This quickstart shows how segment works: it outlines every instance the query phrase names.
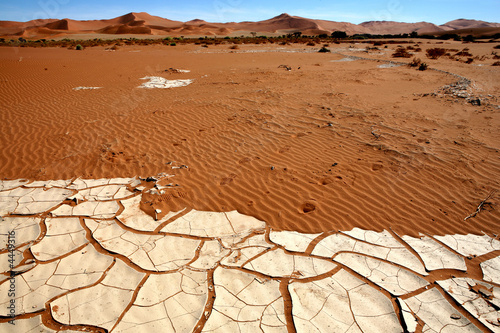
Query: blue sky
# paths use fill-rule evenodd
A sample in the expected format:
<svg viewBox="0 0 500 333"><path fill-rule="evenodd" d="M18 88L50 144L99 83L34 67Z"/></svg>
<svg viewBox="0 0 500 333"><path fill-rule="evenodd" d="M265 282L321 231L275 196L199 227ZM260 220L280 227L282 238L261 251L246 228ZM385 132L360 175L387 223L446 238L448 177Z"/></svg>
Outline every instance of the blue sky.
<svg viewBox="0 0 500 333"><path fill-rule="evenodd" d="M358 23L375 20L386 20L404 22L415 22L424 21L440 24L459 18L475 19L493 22L500 22L500 0L421 0L417 1L395 0L372 1L366 0L351 1L347 0L330 1L324 0L279 0L275 1L257 0L187 0L177 1L165 0L161 1L153 0L88 0L84 1L70 0L0 0L0 20L26 21L38 18L68 18L80 20L113 18L131 12L144 12L174 20L186 21L197 18L213 22L238 22L246 20L255 21L267 19L285 12L291 15L300 16L309 18Z"/></svg>

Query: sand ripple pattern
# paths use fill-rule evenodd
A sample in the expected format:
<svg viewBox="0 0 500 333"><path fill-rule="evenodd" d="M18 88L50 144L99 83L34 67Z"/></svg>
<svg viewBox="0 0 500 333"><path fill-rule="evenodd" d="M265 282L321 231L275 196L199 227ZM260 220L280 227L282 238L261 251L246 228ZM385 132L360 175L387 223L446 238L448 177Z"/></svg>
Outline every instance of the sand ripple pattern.
<svg viewBox="0 0 500 333"><path fill-rule="evenodd" d="M349 62L330 62L343 57L339 54L277 53L193 54L179 48L143 49L139 52L105 52L96 48L78 52L54 49L9 50L1 52L0 71L0 130L1 134L0 173L3 178L45 179L82 177L91 178L157 174L164 171L177 175L184 194L190 198L190 208L202 211L238 211L258 218L276 229L313 233L360 228L380 231L390 228L398 233L418 236L420 232L435 235L462 233L497 233L500 210L492 208L498 203L499 191L488 201L494 204L473 219L463 221L491 191L500 188L499 136L494 123L497 112L424 95L457 81L455 76L435 71L411 71L405 66L380 71L375 62L361 59ZM138 89L146 76L177 80L194 80L191 85L170 89ZM172 169L170 163L177 161L190 169ZM104 89L73 91L74 87L100 87ZM189 68L191 72L170 72L168 68ZM278 67L283 64L290 65L291 72ZM485 72L484 77L494 76Z"/></svg>

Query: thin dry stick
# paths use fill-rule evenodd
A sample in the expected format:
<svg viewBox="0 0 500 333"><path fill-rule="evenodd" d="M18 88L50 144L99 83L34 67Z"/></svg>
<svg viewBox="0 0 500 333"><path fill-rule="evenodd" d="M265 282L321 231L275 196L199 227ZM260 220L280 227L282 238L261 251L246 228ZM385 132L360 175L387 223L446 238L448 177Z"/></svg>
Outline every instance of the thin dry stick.
<svg viewBox="0 0 500 333"><path fill-rule="evenodd" d="M379 139L380 135L381 134L377 134L374 132L373 125L371 128L371 134L377 139L375 140Z"/></svg>
<svg viewBox="0 0 500 333"><path fill-rule="evenodd" d="M465 221L470 218L474 217L481 212L482 209L485 204L488 204L487 200L491 198L496 191L497 190L492 190L488 195L477 207L476 211L464 218L464 222Z"/></svg>

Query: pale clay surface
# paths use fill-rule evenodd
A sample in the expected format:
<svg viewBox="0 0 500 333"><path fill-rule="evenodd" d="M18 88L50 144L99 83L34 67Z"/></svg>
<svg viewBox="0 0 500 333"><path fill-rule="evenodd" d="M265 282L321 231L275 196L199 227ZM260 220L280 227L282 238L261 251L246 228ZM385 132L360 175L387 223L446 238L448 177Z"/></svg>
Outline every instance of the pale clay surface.
<svg viewBox="0 0 500 333"><path fill-rule="evenodd" d="M139 88L159 88L163 89L181 87L189 85L194 81L190 79L178 80L168 80L162 77L153 76L150 76L142 78L142 80L147 80L149 81L140 85Z"/></svg>
<svg viewBox="0 0 500 333"><path fill-rule="evenodd" d="M478 332L482 331L460 314L459 307L477 318L482 328L499 332L499 296L500 257L481 261L485 281L459 278L428 282L427 271L440 269L465 270L467 257L480 256L500 249L500 241L487 235L449 235L435 238L446 246L427 236L421 238L399 237L388 231L376 232L357 228L327 235L268 230L265 222L236 212L206 212L186 209L178 212L168 212L160 221L140 210L141 192L148 189L138 178L113 178L42 181L14 180L0 181L0 267L4 275L0 280L0 316L0 331L19 332L72 332L72 326L82 328L98 327L115 332L287 332L291 324L297 332L401 332L403 325L411 332ZM44 320L41 313L51 315L60 325L54 328ZM14 304L14 325L9 324L10 303ZM457 303L450 304L442 294L447 292ZM323 237L314 247L310 244L318 237ZM19 318L23 314L33 314L31 318ZM15 288L14 295L8 296L13 284ZM412 247L420 258L406 247ZM164 192L170 187L160 186Z"/></svg>
<svg viewBox="0 0 500 333"><path fill-rule="evenodd" d="M499 307L500 303L500 288L494 286L484 282L466 278L453 278L442 281L438 281L438 284L463 307L472 315L480 321L491 330L495 332L500 332L500 328L498 325L498 319L500 315Z"/></svg>
<svg viewBox="0 0 500 333"><path fill-rule="evenodd" d="M452 252L439 244L439 243L427 236L423 236L419 238L416 238L408 236L403 236L402 239L412 247L420 256L424 262L426 267L428 270L447 269L455 269L465 271L466 269L465 261L463 257Z"/></svg>
<svg viewBox="0 0 500 333"><path fill-rule="evenodd" d="M393 238L387 232L378 234L373 231L363 235L359 230L353 229L352 237L357 235L362 237L357 240L342 234L334 234L327 237L320 241L315 247L312 254L325 257L334 257L337 253L346 251L360 253L389 261L401 265L414 271L422 275L428 275L422 263L407 249L400 243ZM364 240L365 236L367 236L367 240ZM388 240L390 236L393 240Z"/></svg>
<svg viewBox="0 0 500 333"><path fill-rule="evenodd" d="M496 250L500 250L500 241L492 238L487 235L454 235L436 236L435 238L448 246L452 249L464 256L479 256Z"/></svg>
<svg viewBox="0 0 500 333"><path fill-rule="evenodd" d="M407 330L410 333L412 333L416 332L417 327L418 323L416 319L413 315L410 308L408 306L405 301L399 298L397 300L399 305L401 309L402 317Z"/></svg>
<svg viewBox="0 0 500 333"><path fill-rule="evenodd" d="M297 332L400 332L401 328L392 304L385 296L344 270L340 271L329 278L307 283L291 283L289 288L292 299L294 320Z"/></svg>
<svg viewBox="0 0 500 333"><path fill-rule="evenodd" d="M481 268L483 272L484 278L484 280L496 283L496 284L500 284L500 257L495 257L495 258L485 261L481 263Z"/></svg>
<svg viewBox="0 0 500 333"><path fill-rule="evenodd" d="M473 325L469 320L460 315L458 311L452 306L435 287L420 294L404 300L409 307L418 317L424 321L428 329L423 332L482 332L478 328ZM452 316L456 316L457 319L452 318Z"/></svg>

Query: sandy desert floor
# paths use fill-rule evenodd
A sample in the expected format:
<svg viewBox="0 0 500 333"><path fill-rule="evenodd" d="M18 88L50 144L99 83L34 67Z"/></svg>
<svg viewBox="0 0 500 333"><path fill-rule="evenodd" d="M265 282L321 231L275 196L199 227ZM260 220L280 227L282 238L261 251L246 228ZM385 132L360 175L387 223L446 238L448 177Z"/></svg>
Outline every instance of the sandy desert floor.
<svg viewBox="0 0 500 333"><path fill-rule="evenodd" d="M1 193L4 234L21 219L46 230L33 230L22 244L33 262L45 279L52 278L48 266L73 255L95 251L102 253L100 275L82 282L61 297L61 292L42 300L33 326L55 320L69 330L76 323L56 310L74 308L69 295L77 290L90 299L86 285L110 287L102 280L108 271L120 276L132 266L135 278L114 287L124 292L129 313L147 299L140 290L158 272L174 272L212 288L199 294L198 302L208 305L205 298L228 292L225 299L217 298L204 315L200 312L190 330L217 331L215 312L230 322L224 327L231 332L240 321L224 310L241 291L217 282L235 280L229 267L237 266L244 286L256 277L270 283L254 287L259 293L277 296L252 305L261 308L257 326L264 330L326 331L325 320L314 323L311 307L321 306L306 299L310 289L327 302L330 295L366 286L375 295L360 294L387 307L371 314L347 308L350 322L365 331L356 316L392 320L394 331L401 330L405 309L398 297L411 309L407 311L418 318L417 332L433 325L419 302L431 308L443 300L452 317L450 326L483 331L498 330L498 248L500 160L500 67L492 66L493 44L423 43L417 55L431 67L424 72L388 61L410 62L390 57L397 45L366 51L366 44L330 45L331 53L317 53L318 47L287 45L243 45L233 50L227 45L205 48L198 45L168 46L124 46L113 52L97 46L80 51L63 49L0 48L0 179L7 180L26 179L30 181L73 180L48 186L45 181L31 187L63 191L49 206L33 211L20 207L30 183L4 181ZM70 208L68 197L95 185L75 185L75 178L90 179L154 176L160 189L138 188L125 182L129 192L124 198L142 198L134 214L163 221L166 230L114 222L125 208L121 197L87 198L88 194L74 200L113 202L110 215L100 216ZM104 246L116 226L136 236L132 244L145 244L137 237L165 237L180 233L192 241L190 259L172 268L159 258L161 265L141 266L141 259L131 258L124 249ZM225 244L219 232L198 234L166 227L180 220L170 215L183 210L183 214L236 211L259 224L242 226L244 243ZM85 234L77 246L60 250L65 255L45 257L29 247L42 244L50 219L75 219L72 232ZM479 320L458 305L467 301L457 300L452 284L469 287L492 309ZM488 58L468 64L443 57L437 60L426 59L424 50L433 47L453 48ZM126 313L118 306L117 315L79 324L115 330L137 329L134 314L129 321L122 321ZM384 279L371 271L380 264L392 279L404 270L409 287L384 286ZM252 253L240 266L222 263L244 247ZM429 248L435 257L452 255L454 265L443 259L436 267L425 258ZM383 252L408 251L415 262L375 251L374 246ZM204 244L219 244L205 250L212 259L198 266ZM306 262L298 274L286 257ZM110 226L100 239L96 234L101 223ZM162 89L163 79L174 80L175 87ZM282 272L267 271L278 262L284 263ZM461 236L473 247L459 247ZM281 307L269 308L281 296ZM191 276L202 269L205 277ZM481 287L494 294L484 296ZM258 263L249 263L272 253Z"/></svg>

